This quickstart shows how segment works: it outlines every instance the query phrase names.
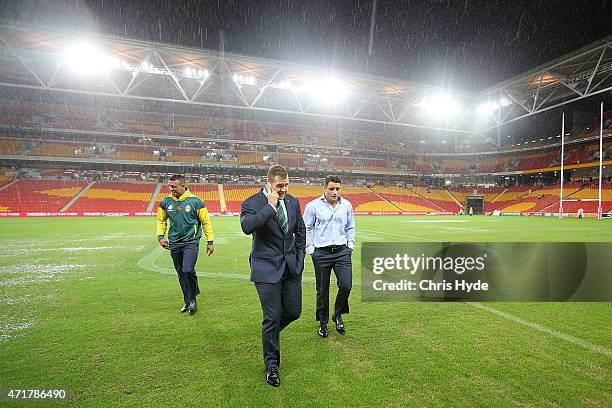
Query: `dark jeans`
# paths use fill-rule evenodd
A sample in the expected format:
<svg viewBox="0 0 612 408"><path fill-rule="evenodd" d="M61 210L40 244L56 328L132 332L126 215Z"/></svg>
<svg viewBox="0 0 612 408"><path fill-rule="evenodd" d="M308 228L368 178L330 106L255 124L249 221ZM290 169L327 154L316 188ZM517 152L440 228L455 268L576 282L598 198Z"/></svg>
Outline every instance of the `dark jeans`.
<svg viewBox="0 0 612 408"><path fill-rule="evenodd" d="M333 269L337 279L338 292L336 297L334 313L334 317L342 314L349 313L349 306L348 301L352 285L352 263L351 256L352 252L346 245L343 249L332 251L321 248L317 248L312 255L313 264L315 270L317 297L316 320L327 325L329 318L329 294L331 270Z"/></svg>
<svg viewBox="0 0 612 408"><path fill-rule="evenodd" d="M266 368L278 368L280 365L280 332L290 323L298 319L301 313L302 301L301 275L297 276L290 276L286 270L281 281L276 283L268 283L254 282L258 293L262 309L263 316L262 325L262 335L263 357Z"/></svg>
<svg viewBox="0 0 612 408"><path fill-rule="evenodd" d="M171 254L183 295L185 304L186 304L191 300L195 300L197 295L200 293L195 267L199 251L199 243L193 243L191 244L171 244Z"/></svg>

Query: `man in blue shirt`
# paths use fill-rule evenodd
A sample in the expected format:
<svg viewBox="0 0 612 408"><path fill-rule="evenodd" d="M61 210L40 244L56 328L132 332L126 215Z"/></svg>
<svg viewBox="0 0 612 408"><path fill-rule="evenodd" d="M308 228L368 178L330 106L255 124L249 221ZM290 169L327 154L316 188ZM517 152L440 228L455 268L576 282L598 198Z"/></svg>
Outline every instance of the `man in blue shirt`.
<svg viewBox="0 0 612 408"><path fill-rule="evenodd" d="M319 323L318 334L322 337L328 337L329 301L329 291L331 270L333 269L337 279L338 289L332 318L339 334L345 334L345 326L341 315L349 312L348 300L352 286L352 265L351 256L355 241L355 227L352 204L340 196L341 180L338 176L331 175L326 177L324 194L306 205L304 216L304 221L306 228L306 252L312 256L316 279L317 299L316 318Z"/></svg>

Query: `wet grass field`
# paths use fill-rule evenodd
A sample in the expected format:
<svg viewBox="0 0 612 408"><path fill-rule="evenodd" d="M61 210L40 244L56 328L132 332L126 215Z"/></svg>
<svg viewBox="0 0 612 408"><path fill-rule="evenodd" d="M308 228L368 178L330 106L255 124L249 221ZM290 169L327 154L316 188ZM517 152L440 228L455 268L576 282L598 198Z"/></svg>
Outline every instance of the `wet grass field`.
<svg viewBox="0 0 612 408"><path fill-rule="evenodd" d="M587 241L612 242L612 220L584 220L535 217L358 217L351 311L346 317L347 335L342 337L332 330L327 340L316 336L314 270L307 258L303 281L303 310L301 318L282 332L282 386L276 390L265 383L261 352L261 311L256 292L249 279L250 238L241 232L238 217L215 217L216 253L208 258L202 249L197 267L201 291L197 315L179 314L182 298L169 253L157 245L153 218L0 219L0 233L3 243L0 255L0 389L67 389L70 397L59 405L84 407L97 406L218 406L229 407L288 406L388 406L393 407L420 406L583 406L604 407L612 405L612 305L608 303L363 303L360 298L360 249L362 242L461 241ZM22 406L37 405L27 400Z"/></svg>

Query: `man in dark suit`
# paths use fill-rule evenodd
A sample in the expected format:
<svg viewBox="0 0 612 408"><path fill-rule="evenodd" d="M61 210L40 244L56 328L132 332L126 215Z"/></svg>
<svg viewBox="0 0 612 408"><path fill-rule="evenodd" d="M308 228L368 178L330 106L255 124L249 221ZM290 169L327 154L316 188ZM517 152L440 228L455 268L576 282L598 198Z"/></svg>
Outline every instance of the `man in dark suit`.
<svg viewBox="0 0 612 408"><path fill-rule="evenodd" d="M248 235L252 234L252 248L250 256L251 276L258 293L263 313L262 332L263 357L266 370L266 379L269 384L276 387L280 386L280 377L278 371L280 363L280 331L300 316L302 301L301 277L303 272L306 240L305 227L298 200L287 193L289 181L287 171L280 165L270 167L267 177L269 181L262 190L242 202L240 222L243 232Z"/></svg>

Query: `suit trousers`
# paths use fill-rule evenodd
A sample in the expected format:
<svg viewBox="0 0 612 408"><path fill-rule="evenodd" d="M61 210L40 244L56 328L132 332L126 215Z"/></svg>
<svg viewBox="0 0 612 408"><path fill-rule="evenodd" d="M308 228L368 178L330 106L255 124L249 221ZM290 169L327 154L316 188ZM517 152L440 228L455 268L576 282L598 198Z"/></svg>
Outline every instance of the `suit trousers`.
<svg viewBox="0 0 612 408"><path fill-rule="evenodd" d="M190 300L195 300L196 296L200 294L195 267L199 251L199 243L190 243L188 244L171 244L171 255L183 295L185 304L189 303Z"/></svg>
<svg viewBox="0 0 612 408"><path fill-rule="evenodd" d="M333 269L337 280L338 292L336 297L333 317L350 312L348 301L352 287L352 262L351 257L352 251L346 246L343 248L335 251L331 251L324 248L317 248L312 255L312 258L315 271L317 297L316 320L327 325L329 318L329 294L331 270Z"/></svg>
<svg viewBox="0 0 612 408"><path fill-rule="evenodd" d="M280 282L272 283L254 282L259 296L263 316L262 325L262 337L263 355L264 363L266 368L279 368L280 364L280 332L290 323L298 319L301 313L302 301L302 297L301 274L297 276L293 276L289 274L287 267Z"/></svg>

